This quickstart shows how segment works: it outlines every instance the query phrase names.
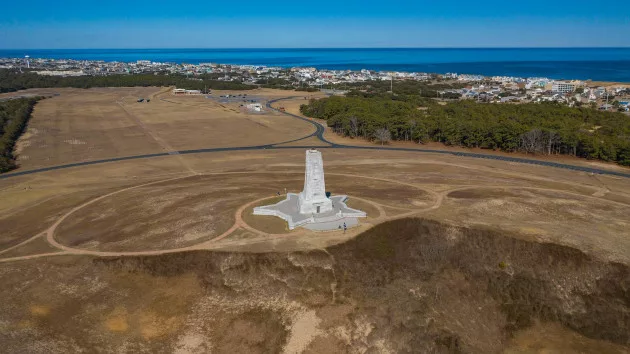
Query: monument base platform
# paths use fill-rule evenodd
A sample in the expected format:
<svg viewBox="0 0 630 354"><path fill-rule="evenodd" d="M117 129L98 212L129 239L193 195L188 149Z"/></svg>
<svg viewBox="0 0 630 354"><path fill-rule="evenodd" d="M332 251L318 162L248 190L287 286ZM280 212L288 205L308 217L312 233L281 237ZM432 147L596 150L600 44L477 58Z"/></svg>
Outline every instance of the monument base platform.
<svg viewBox="0 0 630 354"><path fill-rule="evenodd" d="M348 229L359 224L357 218L366 216L365 212L349 208L344 202L349 198L344 195L330 197L333 207L331 211L317 214L313 213L309 214L300 214L299 195L294 193L288 193L286 199L276 204L258 207L254 208L254 215L271 215L279 217L287 221L290 230L302 226L314 231L320 231L343 230L344 221Z"/></svg>

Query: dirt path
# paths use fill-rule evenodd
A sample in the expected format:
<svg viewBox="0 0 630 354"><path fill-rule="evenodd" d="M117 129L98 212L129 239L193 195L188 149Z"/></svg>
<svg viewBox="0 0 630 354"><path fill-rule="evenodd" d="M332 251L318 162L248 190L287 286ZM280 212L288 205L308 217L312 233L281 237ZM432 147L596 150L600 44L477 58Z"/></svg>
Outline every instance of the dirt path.
<svg viewBox="0 0 630 354"><path fill-rule="evenodd" d="M57 252L0 259L0 262L5 262L25 260L54 255L74 255L111 256L128 256L157 255L198 250L210 250L218 247L218 243L228 237L238 228L242 228L254 233L262 238L276 239L278 238L303 236L307 234L307 230L300 230L287 234L268 234L255 229L248 225L242 218L242 213L250 206L269 198L265 197L247 203L238 208L234 216L235 222L227 231L211 240L194 245L180 248L172 249L145 251L111 252L86 250L67 246L58 242L55 238L55 232L61 223L77 211L111 196L131 190L156 184L179 180L194 176L197 174L175 177L128 187L97 197L74 208L59 218L46 230L10 248L0 251L0 254L4 253L23 245L43 235L48 243L62 252ZM388 220L408 216L423 211L423 209L413 209L408 213L391 217L387 217L382 204L361 198L356 198L373 205L378 209L380 214L377 220ZM236 172L234 173L218 173L210 175L249 174L254 173L267 174L271 172ZM435 204L425 210L437 209L441 204L442 198L438 198ZM251 242L260 242L259 238L239 241L241 245ZM401 183L393 180L373 178L375 179L395 183ZM360 175L339 174L350 177L365 177Z"/></svg>
<svg viewBox="0 0 630 354"><path fill-rule="evenodd" d="M134 189L161 183L187 178L199 174L192 169L181 156L178 156L183 166L191 173L125 188L97 197L74 208L56 220L54 224L42 232L18 244L4 250L0 250L0 254L13 250L44 235L47 242L62 252L47 253L0 259L0 262L7 262L25 260L43 257L65 255L85 255L109 257L114 256L132 256L157 255L198 250L210 250L219 248L229 245L246 245L290 237L303 236L309 233L305 229L286 234L268 234L255 229L248 225L242 218L242 213L252 205L269 198L263 198L246 203L237 209L234 216L234 224L225 232L211 240L190 246L172 249L145 251L113 252L95 251L69 247L58 242L55 238L55 231L63 221L79 210L108 197ZM629 206L624 203L601 198L610 191L601 183L603 187L580 185L580 187L591 190L593 194L589 195L557 189L533 187L511 186L461 185L443 191L437 192L418 184L403 182L392 179L341 173L328 173L332 175L354 178L364 178L409 186L425 192L433 196L434 203L426 208L393 208L408 210L408 212L388 217L384 207L393 207L361 198L356 199L372 204L379 212L379 216L375 219L378 223L389 220L393 220L416 215L440 208L447 194L454 191L472 188L495 188L518 189L564 193L582 198L588 198L619 206ZM156 134L137 117L126 109L123 102L117 102L131 120L139 126L167 152L176 155L180 154ZM503 169L498 170L484 167L478 167L438 161L430 161L426 163L441 164L475 170L497 173L501 175L523 178L522 174L516 173ZM259 237L243 240L224 240L239 228L255 233ZM238 172L210 173L202 175L257 174L269 174L273 172ZM527 174L527 179L551 182L569 185L569 182L560 182L545 178ZM152 95L152 97L160 97L168 90L163 90ZM321 133L319 126L315 133ZM299 174L304 172L284 172Z"/></svg>
<svg viewBox="0 0 630 354"><path fill-rule="evenodd" d="M22 242L7 248L3 250L0 250L0 255L4 253L8 252L12 250L28 243L36 239L44 234L45 233L40 233Z"/></svg>
<svg viewBox="0 0 630 354"><path fill-rule="evenodd" d="M99 201L117 194L143 187L188 178L197 174L186 174L186 175L174 177L128 187L97 197L74 208L59 218L46 230L16 245L1 251L0 254L13 250L44 235L47 242L62 252L47 253L0 259L0 262L8 262L26 260L43 257L65 255L86 255L106 257L119 256L140 256L157 255L199 250L209 250L231 246L248 245L285 238L305 236L309 232L302 230L285 234L269 234L251 227L242 219L242 215L245 210L253 205L270 198L266 197L251 201L238 208L234 216L234 224L225 232L211 240L194 245L180 248L148 251L112 252L88 250L70 247L59 243L55 238L55 231L63 221L79 210ZM430 193L434 198L434 202L430 206L423 208L409 208L397 207L395 209L408 210L408 212L392 216L387 216L384 207L391 207L367 199L355 197L356 199L373 205L379 212L379 216L375 218L375 225L385 221L394 220L417 215L440 208L448 194L455 191L473 188L492 188L515 189L551 192L557 192L581 198L591 199L619 206L629 206L623 203L600 198L596 196L582 194L565 190L536 187L513 186L461 185L438 192L426 188L421 185L403 182L391 179L341 173L330 173L330 175L342 176L350 178L364 178L409 186ZM252 232L259 237L243 240L223 241L239 228ZM232 172L210 173L206 175L256 174L269 174L273 172L262 171L260 172ZM352 234L343 237L352 237L357 236ZM289 173L301 174L301 172L284 172ZM321 233L316 236L320 237Z"/></svg>

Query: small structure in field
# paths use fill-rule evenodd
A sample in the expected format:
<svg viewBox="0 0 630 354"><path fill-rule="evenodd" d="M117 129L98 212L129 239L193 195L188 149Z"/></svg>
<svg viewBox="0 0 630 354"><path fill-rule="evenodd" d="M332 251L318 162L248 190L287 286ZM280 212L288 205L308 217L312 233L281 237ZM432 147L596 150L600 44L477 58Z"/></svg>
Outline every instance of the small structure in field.
<svg viewBox="0 0 630 354"><path fill-rule="evenodd" d="M263 110L263 106L259 103L250 103L252 104L248 104L245 106L249 111L254 112L262 112Z"/></svg>
<svg viewBox="0 0 630 354"><path fill-rule="evenodd" d="M191 90L174 88L172 92L174 96L175 95L200 95L202 94L200 90Z"/></svg>
<svg viewBox="0 0 630 354"><path fill-rule="evenodd" d="M325 190L325 181L322 156L320 151L312 149L306 151L306 166L304 188L300 194L288 193L286 199L276 204L258 207L254 208L254 215L271 215L279 217L287 221L290 230L302 226L315 231L339 230L358 225L358 218L367 216L365 212L350 208L344 203L349 199L347 195L331 196Z"/></svg>

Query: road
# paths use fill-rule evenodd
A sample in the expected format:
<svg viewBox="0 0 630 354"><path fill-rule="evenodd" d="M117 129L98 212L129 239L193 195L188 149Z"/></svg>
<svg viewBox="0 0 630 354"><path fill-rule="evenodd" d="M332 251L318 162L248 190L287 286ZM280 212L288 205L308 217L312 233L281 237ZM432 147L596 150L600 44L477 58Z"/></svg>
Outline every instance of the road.
<svg viewBox="0 0 630 354"><path fill-rule="evenodd" d="M62 222L78 211L99 201L117 194L138 188L191 177L196 174L192 173L186 175L124 188L92 199L74 208L57 219L43 231L7 249L0 250L0 254L5 254L41 237L58 251L54 252L4 258L0 259L0 263L33 259L43 257L71 255L86 255L108 257L157 255L197 250L209 250L225 247L229 244L235 246L245 245L272 239L279 240L288 236L285 234L265 234L250 227L242 218L242 213L249 207L268 198L267 197L252 201L239 207L234 216L236 221L228 230L213 239L198 244L180 248L157 250L144 250L121 252L112 252L75 248L62 244L55 238L56 230ZM509 162L526 163L603 174L630 177L630 173L626 173L534 160L484 154L435 150L370 146L358 146L338 144L329 141L324 137L325 127L313 120L286 112L282 113L313 125L314 131L309 135L289 141L265 145L224 148L216 148L176 151L180 155L211 152L242 151L270 149L304 149L312 146L281 146L285 144L315 137L329 146L317 146L318 150L328 148L405 151L423 153L433 153L501 160ZM379 214L375 222L412 216L439 208L447 194L454 191L469 189L471 185L437 192L425 191L433 194L434 203L423 208L411 209L401 214L387 215L385 208L393 208L363 198L363 202L371 204L377 209ZM174 151L166 151L161 153L123 157L55 166L0 175L0 179L61 169L112 162L172 155ZM224 243L224 239L240 228L249 231L256 237ZM419 189L416 185L388 179L334 173L332 174L352 178L369 178L392 183L403 184ZM294 96L268 101L266 108L280 112L271 105L279 101L294 98ZM601 200L597 195L587 196L582 194L563 191L581 198L590 198ZM532 190L555 191L550 189L513 186L509 188ZM606 202L616 205L627 206L622 203L606 200ZM290 234L294 236L302 234L298 232Z"/></svg>
<svg viewBox="0 0 630 354"><path fill-rule="evenodd" d="M291 96L267 101L267 108L304 121L314 126L315 130L312 134L293 140L263 145L236 147L214 148L172 151L159 153L129 156L81 162L1 174L0 179L4 179L56 170L113 162L141 159L173 155L181 155L207 153L272 149L305 149L315 147L319 149L326 149L330 148L343 149L382 150L422 153L441 154L484 159L498 160L508 162L537 165L598 174L630 178L630 172L624 172L573 165L539 160L468 152L458 152L430 149L403 148L376 146L361 146L338 144L329 141L324 137L325 127L317 122L300 116L273 108L272 104L283 100L292 99L299 96ZM310 138L314 137L330 146L281 146L284 144L296 142Z"/></svg>

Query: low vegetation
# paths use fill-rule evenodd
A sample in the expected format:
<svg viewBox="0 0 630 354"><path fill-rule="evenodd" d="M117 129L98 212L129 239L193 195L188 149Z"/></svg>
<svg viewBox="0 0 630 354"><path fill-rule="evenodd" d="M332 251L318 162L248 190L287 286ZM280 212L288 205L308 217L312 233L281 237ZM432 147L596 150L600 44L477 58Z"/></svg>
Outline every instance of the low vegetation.
<svg viewBox="0 0 630 354"><path fill-rule="evenodd" d="M627 304L630 282L628 266L595 259L573 248L552 244L525 241L491 229L455 227L430 220L413 218L396 220L380 224L352 240L321 251L255 254L218 252L190 252L150 257L94 258L91 269L119 274L125 272L160 279L180 279L194 273L204 297L219 299L206 308L205 319L221 319L221 325L209 326L211 338L226 350L253 352L278 352L289 335L282 324L291 325L296 303L307 310L313 310L321 320L318 327L327 346L317 349L313 340L312 352L346 352L354 348L377 352L384 345L393 352L499 353L508 348L510 338L540 323L554 323L595 341L601 346L596 352L610 352L611 343L628 346L630 322ZM255 349L241 347L245 339L224 327L242 323L232 328L259 334ZM60 334L68 328L62 322L50 329ZM81 328L78 335L94 340L86 329ZM144 290L133 288L136 293Z"/></svg>
<svg viewBox="0 0 630 354"><path fill-rule="evenodd" d="M391 134L391 140L425 142L431 141L463 147L493 149L511 152L518 151L540 154L564 154L586 158L617 162L622 165L630 166L630 118L620 113L604 112L586 108L572 108L556 104L488 104L469 101L456 101L440 104L432 100L413 95L390 95L353 92L346 97L336 96L312 101L307 105L301 105L301 112L307 116L325 119L335 132L344 136L382 141L379 137L383 135L379 129L387 129Z"/></svg>
<svg viewBox="0 0 630 354"><path fill-rule="evenodd" d="M16 168L14 152L14 147L16 142L25 129L32 112L34 106L39 98L24 99L18 99L0 102L0 173L6 172Z"/></svg>

